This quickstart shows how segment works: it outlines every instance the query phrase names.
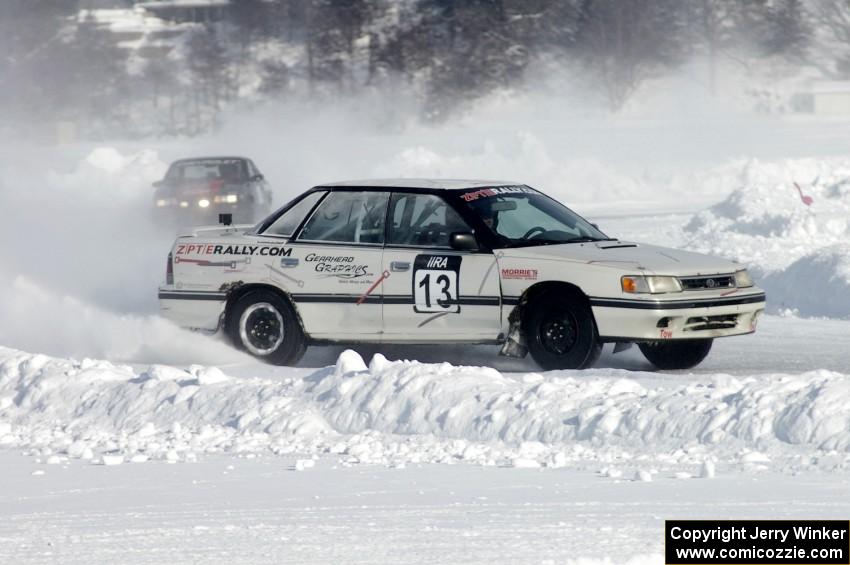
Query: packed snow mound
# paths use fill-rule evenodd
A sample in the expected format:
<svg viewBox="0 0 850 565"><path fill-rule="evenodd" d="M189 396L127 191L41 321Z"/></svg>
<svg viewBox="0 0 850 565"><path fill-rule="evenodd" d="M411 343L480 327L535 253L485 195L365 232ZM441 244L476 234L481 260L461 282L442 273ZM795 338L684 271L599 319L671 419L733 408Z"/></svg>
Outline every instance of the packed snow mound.
<svg viewBox="0 0 850 565"><path fill-rule="evenodd" d="M850 244L837 244L810 253L797 260L785 269L767 274L760 282L770 293L770 301L774 307L792 313L801 313L812 316L835 317L850 317Z"/></svg>
<svg viewBox="0 0 850 565"><path fill-rule="evenodd" d="M191 460L207 452L336 454L346 463L465 462L522 467L604 466L604 476L650 476L657 468L686 469L692 474L712 476L715 462L747 468L769 464L781 471L810 466L841 468L850 465L850 376L826 371L743 379L719 375L685 385L648 385L618 370L511 375L488 368L392 361L377 354L367 366L355 351L344 351L335 365L304 376L284 369L279 379L236 379L215 368L192 366L187 369L156 365L143 370L94 360L72 361L0 348L0 445L26 448L39 457L82 458L97 461Z"/></svg>
<svg viewBox="0 0 850 565"><path fill-rule="evenodd" d="M850 279L848 275L846 242L850 239L850 159L801 159L774 162L747 161L735 163L707 174L703 181L735 187L725 200L693 217L685 227L689 247L697 251L723 256L749 264L768 292L770 309L789 308L805 315L850 317Z"/></svg>

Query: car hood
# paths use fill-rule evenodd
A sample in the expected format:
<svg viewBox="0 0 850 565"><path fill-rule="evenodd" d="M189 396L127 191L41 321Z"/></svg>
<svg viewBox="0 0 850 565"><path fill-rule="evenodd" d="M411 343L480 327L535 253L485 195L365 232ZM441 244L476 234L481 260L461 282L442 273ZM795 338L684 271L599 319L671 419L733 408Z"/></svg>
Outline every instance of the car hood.
<svg viewBox="0 0 850 565"><path fill-rule="evenodd" d="M503 252L505 257L530 259L557 260L597 264L620 268L626 271L632 271L636 269L648 271L654 274L683 276L710 275L733 272L743 267L735 262L702 254L658 246L622 241L605 241L601 242L576 243L505 249Z"/></svg>

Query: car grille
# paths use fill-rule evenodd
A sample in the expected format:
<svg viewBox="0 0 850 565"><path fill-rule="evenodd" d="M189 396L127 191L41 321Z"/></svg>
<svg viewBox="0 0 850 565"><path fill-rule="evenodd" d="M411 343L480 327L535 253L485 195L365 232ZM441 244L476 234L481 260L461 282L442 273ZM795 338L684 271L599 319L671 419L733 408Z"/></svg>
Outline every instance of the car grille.
<svg viewBox="0 0 850 565"><path fill-rule="evenodd" d="M729 314L727 315L721 315L701 317L692 317L687 320L683 328L686 331L696 331L720 329L731 329L737 327L738 318L738 314Z"/></svg>
<svg viewBox="0 0 850 565"><path fill-rule="evenodd" d="M687 277L679 279L681 283L683 290L714 290L732 288L736 287L734 275L715 275L713 276Z"/></svg>

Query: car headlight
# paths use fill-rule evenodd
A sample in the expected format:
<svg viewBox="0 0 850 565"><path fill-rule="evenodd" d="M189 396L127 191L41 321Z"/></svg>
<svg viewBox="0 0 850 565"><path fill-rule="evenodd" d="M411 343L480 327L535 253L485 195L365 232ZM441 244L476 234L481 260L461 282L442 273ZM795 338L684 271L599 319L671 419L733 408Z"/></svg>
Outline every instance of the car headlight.
<svg viewBox="0 0 850 565"><path fill-rule="evenodd" d="M198 201L198 206L202 208L207 208L210 204L209 200L205 199L202 199Z"/></svg>
<svg viewBox="0 0 850 565"><path fill-rule="evenodd" d="M214 196L213 201L216 203L230 203L230 204L238 202L238 194L225 194L223 195L218 195Z"/></svg>
<svg viewBox="0 0 850 565"><path fill-rule="evenodd" d="M624 292L634 294L654 294L682 292L682 287L677 277L667 276L649 276L640 275L636 276L623 276L621 279L621 287Z"/></svg>
<svg viewBox="0 0 850 565"><path fill-rule="evenodd" d="M754 282L750 274L746 269L736 271L735 278L736 287L741 288L745 288L754 286Z"/></svg>

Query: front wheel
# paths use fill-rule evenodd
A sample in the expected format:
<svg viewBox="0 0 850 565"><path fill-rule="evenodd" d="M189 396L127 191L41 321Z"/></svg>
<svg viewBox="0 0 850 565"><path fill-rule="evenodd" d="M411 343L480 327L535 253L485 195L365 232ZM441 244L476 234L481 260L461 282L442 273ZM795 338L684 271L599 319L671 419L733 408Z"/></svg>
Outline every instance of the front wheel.
<svg viewBox="0 0 850 565"><path fill-rule="evenodd" d="M229 309L226 320L226 330L233 343L239 348L262 360L279 365L294 365L300 360L306 349L307 341L293 308L287 301L277 294L269 291L255 291L240 297Z"/></svg>
<svg viewBox="0 0 850 565"><path fill-rule="evenodd" d="M676 370L689 369L694 367L703 361L710 351L713 343L713 339L694 339L690 340L639 343L639 348L647 360L656 367L663 370Z"/></svg>
<svg viewBox="0 0 850 565"><path fill-rule="evenodd" d="M545 370L574 369L582 369L592 366L600 356L601 344L598 339L595 323L591 310L585 299L577 293L563 292L548 292L533 300L523 318L523 324L527 347L534 360Z"/></svg>

